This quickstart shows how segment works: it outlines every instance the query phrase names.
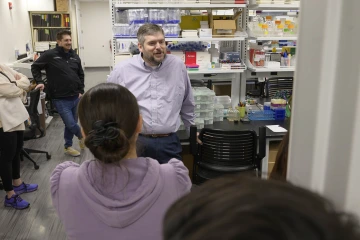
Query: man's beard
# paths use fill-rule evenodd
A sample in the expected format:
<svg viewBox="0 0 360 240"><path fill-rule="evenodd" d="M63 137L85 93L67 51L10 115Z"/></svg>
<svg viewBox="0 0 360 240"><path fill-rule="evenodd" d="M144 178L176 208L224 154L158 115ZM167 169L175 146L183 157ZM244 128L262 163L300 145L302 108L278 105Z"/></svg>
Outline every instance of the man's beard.
<svg viewBox="0 0 360 240"><path fill-rule="evenodd" d="M164 59L166 55L165 51L163 54L165 56L160 60L156 60L154 56L152 55L149 56L148 54L143 54L143 56L145 59L146 60L150 63L155 66L161 64Z"/></svg>

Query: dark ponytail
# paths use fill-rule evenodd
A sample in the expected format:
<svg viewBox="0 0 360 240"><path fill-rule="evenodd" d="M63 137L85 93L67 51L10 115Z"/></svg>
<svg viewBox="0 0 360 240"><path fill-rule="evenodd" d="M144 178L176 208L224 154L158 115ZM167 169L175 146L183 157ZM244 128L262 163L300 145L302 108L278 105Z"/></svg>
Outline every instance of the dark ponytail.
<svg viewBox="0 0 360 240"><path fill-rule="evenodd" d="M125 88L119 85L108 83L104 83L94 87L84 94L79 104L78 112L81 125L86 136L85 140L85 144L90 150L96 159L104 163L112 163L117 162L124 158L128 153L133 142L133 138L139 118L139 108L135 97Z"/></svg>

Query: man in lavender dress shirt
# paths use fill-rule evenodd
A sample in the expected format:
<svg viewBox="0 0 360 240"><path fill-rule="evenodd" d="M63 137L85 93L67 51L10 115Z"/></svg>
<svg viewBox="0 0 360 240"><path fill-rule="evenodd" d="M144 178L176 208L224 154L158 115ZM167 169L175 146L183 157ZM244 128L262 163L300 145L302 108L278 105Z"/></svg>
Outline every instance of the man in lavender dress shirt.
<svg viewBox="0 0 360 240"><path fill-rule="evenodd" d="M161 163L166 163L172 158L181 159L181 153L182 149L176 133L180 125L180 116L184 123L188 131L193 124L195 119L194 110L194 100L189 77L185 66L181 59L175 56L166 54L166 47L164 33L161 27L155 24L145 24L139 28L137 35L140 54L130 59L120 62L111 73L107 81L119 84L129 89L137 98L143 120L143 129L138 139L138 155L144 157L150 157L157 160Z"/></svg>

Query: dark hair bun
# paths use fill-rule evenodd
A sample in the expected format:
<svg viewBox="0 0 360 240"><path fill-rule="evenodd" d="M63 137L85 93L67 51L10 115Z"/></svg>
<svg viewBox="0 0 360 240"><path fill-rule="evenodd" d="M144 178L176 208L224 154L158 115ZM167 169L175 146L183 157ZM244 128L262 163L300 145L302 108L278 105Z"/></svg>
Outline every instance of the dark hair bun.
<svg viewBox="0 0 360 240"><path fill-rule="evenodd" d="M126 156L130 148L130 144L128 139L125 133L122 129L118 128L116 123L107 123L105 124L101 121L96 121L93 125L93 130L89 132L85 139L85 145L87 146L97 159L102 159L104 163L110 163L118 161Z"/></svg>

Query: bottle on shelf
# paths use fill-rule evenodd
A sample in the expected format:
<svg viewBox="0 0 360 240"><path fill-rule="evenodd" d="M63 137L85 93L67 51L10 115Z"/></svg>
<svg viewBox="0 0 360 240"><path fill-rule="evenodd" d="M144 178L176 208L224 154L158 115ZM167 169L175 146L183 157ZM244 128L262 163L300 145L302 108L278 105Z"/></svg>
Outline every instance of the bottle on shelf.
<svg viewBox="0 0 360 240"><path fill-rule="evenodd" d="M211 44L211 48L208 49L208 51L211 55L211 62L216 64L214 65L216 66L219 62L219 52L217 48L216 49L215 44Z"/></svg>
<svg viewBox="0 0 360 240"><path fill-rule="evenodd" d="M264 36L268 36L269 32L269 26L267 24L263 24L262 27L262 35Z"/></svg>
<svg viewBox="0 0 360 240"><path fill-rule="evenodd" d="M276 36L281 37L284 35L284 25L283 24L279 24L278 26L277 24Z"/></svg>

